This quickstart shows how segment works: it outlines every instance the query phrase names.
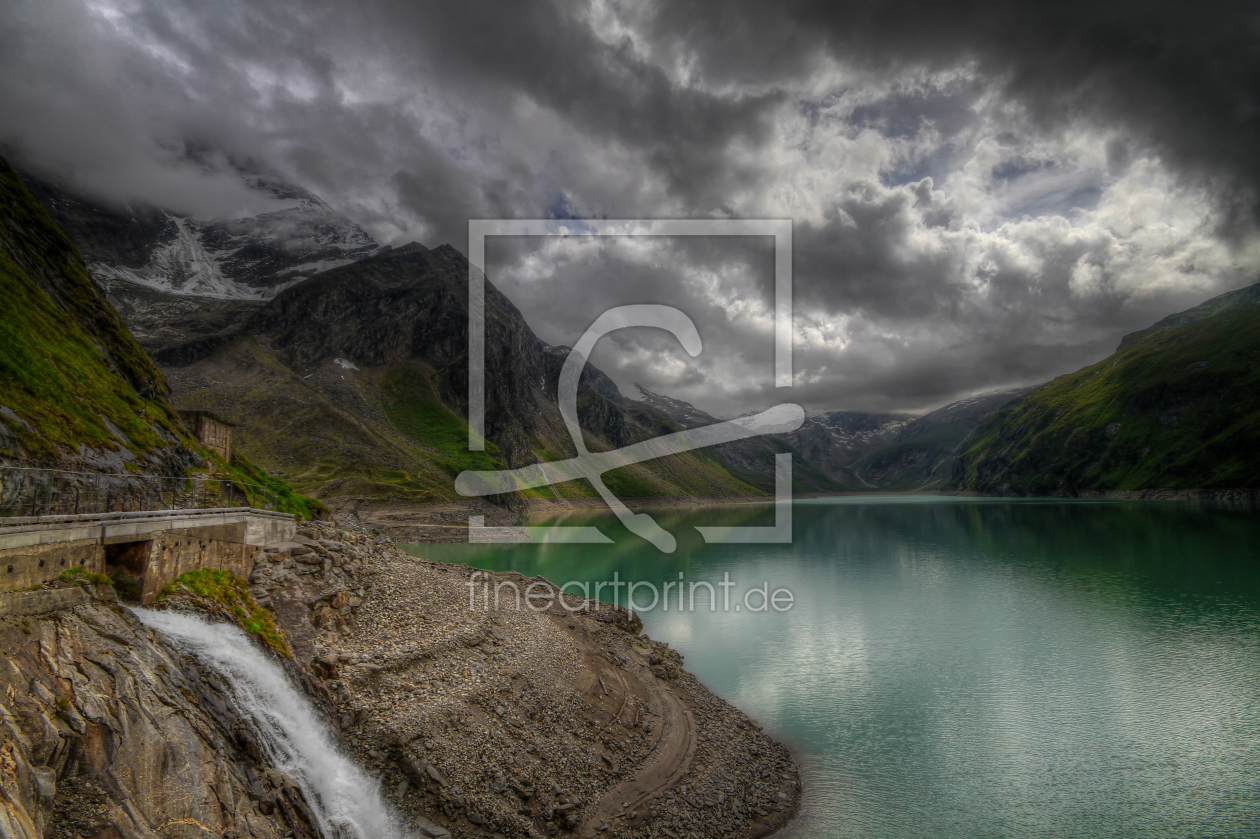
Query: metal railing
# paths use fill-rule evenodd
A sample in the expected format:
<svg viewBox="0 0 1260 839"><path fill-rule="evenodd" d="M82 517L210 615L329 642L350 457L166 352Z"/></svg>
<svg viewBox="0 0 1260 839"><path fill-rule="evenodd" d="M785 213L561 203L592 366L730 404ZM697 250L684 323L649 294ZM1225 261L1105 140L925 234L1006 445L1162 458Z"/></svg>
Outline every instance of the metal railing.
<svg viewBox="0 0 1260 839"><path fill-rule="evenodd" d="M80 472L19 467L0 467L0 517L59 515L232 507L245 506L270 510L276 509L279 499L276 491L261 485L234 480L198 476L172 477Z"/></svg>

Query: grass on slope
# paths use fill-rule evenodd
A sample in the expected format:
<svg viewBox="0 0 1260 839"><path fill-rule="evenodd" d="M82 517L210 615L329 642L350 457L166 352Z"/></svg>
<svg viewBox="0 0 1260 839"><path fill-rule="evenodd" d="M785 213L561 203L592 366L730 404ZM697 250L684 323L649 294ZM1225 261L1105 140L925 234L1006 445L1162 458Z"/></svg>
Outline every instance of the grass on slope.
<svg viewBox="0 0 1260 839"><path fill-rule="evenodd" d="M404 367L389 371L382 380L382 407L392 423L405 435L435 451L435 460L451 478L466 470L494 470L506 468L498 447L488 441L483 452L468 451L469 425L439 399L428 376L416 367Z"/></svg>
<svg viewBox="0 0 1260 839"><path fill-rule="evenodd" d="M94 448L127 448L138 454L168 445L153 426L159 426L178 439L186 436L164 399L164 379L89 277L80 255L7 163L0 158L0 315L0 403L26 422L0 417L10 434L0 438L0 447L15 456L14 440L29 460L47 459L81 444Z"/></svg>
<svg viewBox="0 0 1260 839"><path fill-rule="evenodd" d="M299 492L320 497L365 498L384 501L421 502L455 497L450 476L434 460L433 454L412 443L392 428L379 410L379 419L356 415L281 363L254 339L243 339L192 365L171 369L169 375L182 406L212 411L238 424L235 447L265 471L279 474ZM375 375L368 370L345 377L367 405L376 402Z"/></svg>
<svg viewBox="0 0 1260 839"><path fill-rule="evenodd" d="M260 638L283 656L291 658L291 652L285 639L276 625L270 612L260 606L249 592L245 581L227 571L219 569L201 569L182 574L159 595L159 599L187 591L201 598L211 601L231 614L245 631Z"/></svg>
<svg viewBox="0 0 1260 839"><path fill-rule="evenodd" d="M299 493L287 482L270 474L256 465L238 451L234 451L231 462L224 461L216 452L211 451L207 454L216 466L216 473L229 475L237 480L248 496L249 505L262 510L270 503L276 511L292 513L301 520L313 520L328 512L327 506L318 500Z"/></svg>
<svg viewBox="0 0 1260 839"><path fill-rule="evenodd" d="M1106 360L1048 383L1003 408L979 429L964 454L954 480L965 489L1035 493L1097 489L1135 490L1149 488L1239 488L1260 486L1260 305L1244 305L1186 324L1139 335Z"/></svg>
<svg viewBox="0 0 1260 839"><path fill-rule="evenodd" d="M602 478L609 490L619 497L647 497L745 495L759 494L757 489L734 475L707 451L698 450L651 460L607 472ZM627 443L645 441L680 431L681 427L663 413L631 404L622 408L626 423ZM557 428L537 440L535 451L540 460L552 461L571 457L575 453L567 432ZM583 480L557 485L556 490L563 497L590 497L596 494L592 485ZM585 392L578 400L578 414L584 429L589 431L585 413L596 398ZM615 448L602 439L591 440L588 436L587 446L592 451L605 451ZM528 492L546 498L554 497L548 487ZM553 409L555 424L561 424L559 412Z"/></svg>

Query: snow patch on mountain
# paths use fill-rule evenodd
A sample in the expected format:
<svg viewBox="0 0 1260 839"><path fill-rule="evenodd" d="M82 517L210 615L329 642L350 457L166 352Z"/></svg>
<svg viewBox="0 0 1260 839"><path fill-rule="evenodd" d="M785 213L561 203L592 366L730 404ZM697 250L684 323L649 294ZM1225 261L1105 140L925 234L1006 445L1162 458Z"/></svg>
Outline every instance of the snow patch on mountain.
<svg viewBox="0 0 1260 839"><path fill-rule="evenodd" d="M136 269L99 263L89 264L89 271L99 284L111 290L117 282L127 282L171 294L221 299L268 300L278 291L245 287L224 276L217 259L202 246L197 226L187 219L167 215L177 229L174 240L155 246L145 267Z"/></svg>
<svg viewBox="0 0 1260 839"><path fill-rule="evenodd" d="M296 197L292 206L255 216L226 220L198 220L165 213L175 232L174 237L154 244L145 266L137 267L101 262L90 263L89 270L98 283L112 293L125 292L128 284L172 295L210 299L268 301L284 290L320 272L352 263L385 250L358 226L336 213L316 196Z"/></svg>

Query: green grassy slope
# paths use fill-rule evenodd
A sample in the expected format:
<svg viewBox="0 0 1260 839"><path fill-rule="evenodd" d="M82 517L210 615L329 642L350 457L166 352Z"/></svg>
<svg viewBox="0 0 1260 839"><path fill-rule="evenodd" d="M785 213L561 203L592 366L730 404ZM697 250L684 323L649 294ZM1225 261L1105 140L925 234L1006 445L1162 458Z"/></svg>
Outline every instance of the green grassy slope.
<svg viewBox="0 0 1260 839"><path fill-rule="evenodd" d="M172 405L167 381L89 276L79 253L6 161L0 161L0 339L0 463L90 471L114 471L122 463L130 472L182 475L201 470L208 458L217 473L266 490L247 490L253 503L275 502L277 508L311 518L323 505L297 493L288 485L263 471L243 456L227 463L199 446L182 425Z"/></svg>
<svg viewBox="0 0 1260 839"><path fill-rule="evenodd" d="M0 159L0 324L0 404L9 410L0 419L7 433L0 436L0 454L14 462L51 464L78 454L78 447L117 452L122 448L137 456L153 455L178 447L187 436L172 410L165 380L91 279L76 248L59 229L5 160Z"/></svg>
<svg viewBox="0 0 1260 839"><path fill-rule="evenodd" d="M1163 489L1231 489L1260 487L1260 284L1222 296L1126 338L1113 356L1075 373L1054 380L1006 406L976 431L954 470L952 485L957 489L1013 495L1073 495L1083 491Z"/></svg>
<svg viewBox="0 0 1260 839"><path fill-rule="evenodd" d="M469 425L441 401L434 389L430 375L418 365L406 365L389 370L381 378L382 406L386 415L397 430L428 449L431 460L452 478L466 470L493 470L505 468L498 447L493 443L487 443L484 452L468 451Z"/></svg>
<svg viewBox="0 0 1260 839"><path fill-rule="evenodd" d="M323 498L348 497L397 502L421 502L453 497L452 479L434 452L417 445L392 427L382 412L354 411L355 402L383 401L377 381L397 368L370 372L362 377L349 376L348 387L356 399L335 400L313 379L300 377L274 357L267 347L252 338L242 339L195 364L168 370L180 407L209 410L238 425L235 437L237 451L303 492Z"/></svg>

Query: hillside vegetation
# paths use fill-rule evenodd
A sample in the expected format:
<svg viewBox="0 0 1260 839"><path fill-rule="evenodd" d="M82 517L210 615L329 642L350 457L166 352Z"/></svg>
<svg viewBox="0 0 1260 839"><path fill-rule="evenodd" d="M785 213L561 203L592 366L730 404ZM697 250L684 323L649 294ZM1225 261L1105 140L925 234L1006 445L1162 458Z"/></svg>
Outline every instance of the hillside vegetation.
<svg viewBox="0 0 1260 839"><path fill-rule="evenodd" d="M1214 299L1125 338L1114 356L1042 386L1002 408L975 432L953 471L952 486L957 489L993 494L1030 495L1074 495L1105 491L1254 489L1260 486L1260 285L1254 285Z"/></svg>
<svg viewBox="0 0 1260 839"><path fill-rule="evenodd" d="M52 220L7 162L0 158L0 293L5 301L0 310L0 457L11 463L44 464L146 462L176 468L187 459L186 434L172 410L165 379L90 278L77 249Z"/></svg>
<svg viewBox="0 0 1260 839"><path fill-rule="evenodd" d="M185 476L210 464L216 474L240 484L254 504L274 503L277 508L309 518L320 514L322 504L295 492L287 483L261 470L242 455L227 462L198 445L179 420L166 379L89 276L80 253L6 161L0 158L0 290L5 304L0 307L0 465L52 468L74 471Z"/></svg>

